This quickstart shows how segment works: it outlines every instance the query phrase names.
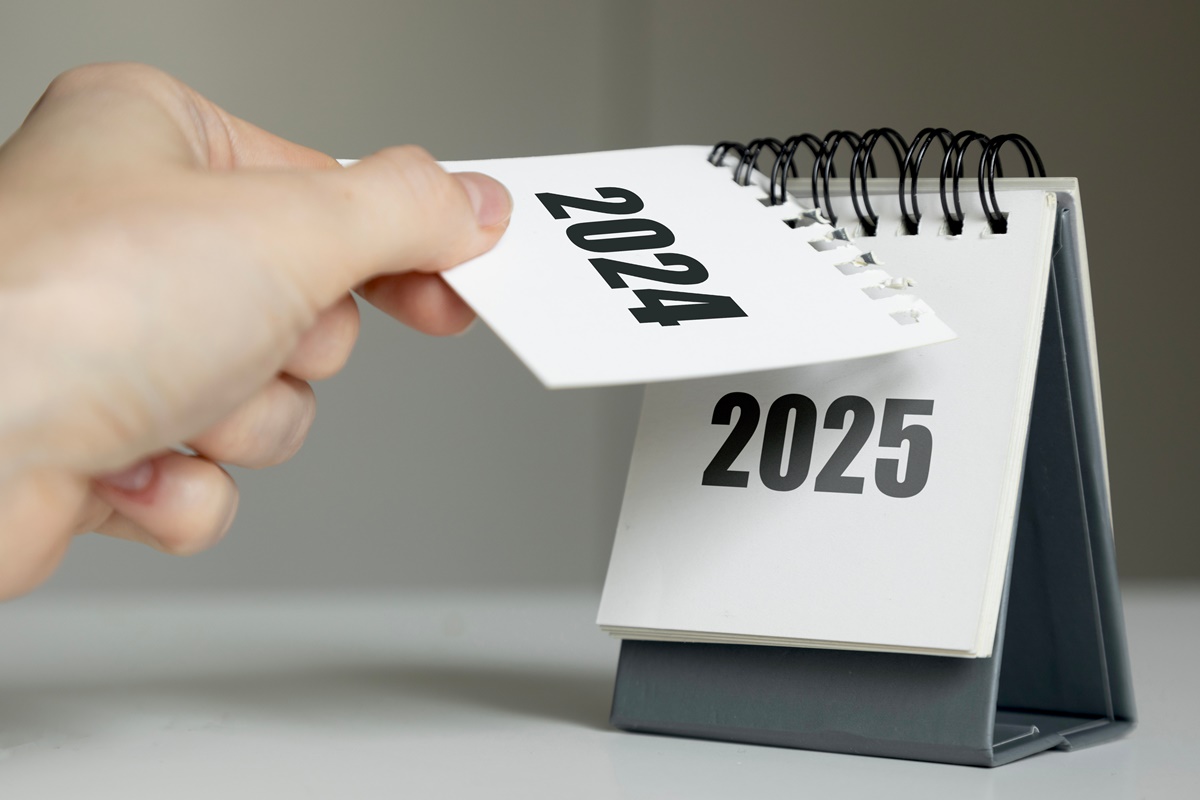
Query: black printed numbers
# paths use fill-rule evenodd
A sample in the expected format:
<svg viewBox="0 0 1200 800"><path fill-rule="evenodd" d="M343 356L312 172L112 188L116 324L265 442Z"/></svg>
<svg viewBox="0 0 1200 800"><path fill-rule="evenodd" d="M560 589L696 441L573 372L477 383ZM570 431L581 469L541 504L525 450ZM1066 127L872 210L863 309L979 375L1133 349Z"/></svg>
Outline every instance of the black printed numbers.
<svg viewBox="0 0 1200 800"><path fill-rule="evenodd" d="M580 249L592 253L628 253L643 250L663 250L674 245L677 238L670 229L655 220L625 216L643 211L645 202L633 192L617 187L600 187L595 190L602 199L581 198L551 193L537 193L537 197L554 219L569 219L571 215L567 208L618 216L618 218L576 222L567 227L565 232L569 240ZM657 323L661 326L678 326L682 321L746 317L745 313L730 296L650 288L632 289L641 306L628 309L639 323ZM587 259L607 285L614 290L630 288L626 279L631 278L678 286L690 286L703 283L710 277L707 268L694 257L674 252L659 252L652 254L661 266L653 266L617 258L597 257Z"/></svg>
<svg viewBox="0 0 1200 800"><path fill-rule="evenodd" d="M555 219L567 219L570 215L565 208L575 208L600 213L621 215L639 213L644 207L644 202L635 194L627 190L615 187L596 188L597 194L609 200L597 200L580 198L550 193L540 193L536 195Z"/></svg>
<svg viewBox="0 0 1200 800"><path fill-rule="evenodd" d="M760 478L764 485L776 491L790 491L799 487L808 477L815 437L817 411L813 402L803 395L787 394L777 399L768 410L764 431L764 438L759 467ZM786 452L784 446L790 432L791 443Z"/></svg>
<svg viewBox="0 0 1200 800"><path fill-rule="evenodd" d="M663 326L678 325L681 321L692 320L742 317L746 315L731 298L724 296L650 289L634 290L634 293L645 307L629 309L635 318L641 323L656 322Z"/></svg>
<svg viewBox="0 0 1200 800"><path fill-rule="evenodd" d="M670 253L659 253L654 256L664 268L653 267L607 258L591 258L590 262L610 288L629 288L623 276L627 276L646 279L668 284L687 285L702 283L708 278L708 270L697 260L685 255ZM682 270L664 269L670 266L682 266Z"/></svg>
<svg viewBox="0 0 1200 800"><path fill-rule="evenodd" d="M858 494L863 492L864 478L846 476L845 472L869 439L874 426L875 412L869 401L859 396L844 396L836 399L829 407L824 422L824 429L844 429L846 415L852 415L850 427L825 466L817 476L814 488L818 491Z"/></svg>
<svg viewBox="0 0 1200 800"><path fill-rule="evenodd" d="M811 399L801 394L786 394L776 399L767 411L759 463L759 477L763 485L775 491L791 491L800 487L809 475L817 433L818 409ZM904 498L915 496L927 485L931 463L933 438L929 427L905 419L911 416L930 416L933 412L933 400L886 399L878 443L881 448L908 448L904 458L877 458L875 468L875 483L878 490L889 497ZM822 429L846 431L813 483L815 492L863 494L865 478L845 474L872 436L876 414L873 405L864 397L849 395L835 399L826 411ZM745 392L731 392L720 398L713 409L712 424L734 426L702 474L702 485L746 488L749 484L749 471L733 469L734 463L751 441L762 415L757 399Z"/></svg>
<svg viewBox="0 0 1200 800"><path fill-rule="evenodd" d="M662 224L652 220L636 218L576 223L568 227L566 233L568 237L574 244L582 249L593 252L609 252L666 248L672 246L675 241L674 234Z"/></svg>
<svg viewBox="0 0 1200 800"><path fill-rule="evenodd" d="M886 447L901 447L906 440L910 444L904 480L899 480L900 459L878 459L875 471L876 483L882 493L892 497L902 498L914 496L923 489L928 479L932 453L932 434L928 428L917 424L904 425L906 415L931 415L933 411L933 400L888 399L885 403L885 409L879 445Z"/></svg>
<svg viewBox="0 0 1200 800"><path fill-rule="evenodd" d="M728 425L732 422L734 409L739 411L737 421L726 440L703 473L702 484L714 486L748 487L749 472L730 469L734 461L749 442L758 425L760 414L759 405L752 395L734 391L722 397L715 405L712 420L713 424Z"/></svg>

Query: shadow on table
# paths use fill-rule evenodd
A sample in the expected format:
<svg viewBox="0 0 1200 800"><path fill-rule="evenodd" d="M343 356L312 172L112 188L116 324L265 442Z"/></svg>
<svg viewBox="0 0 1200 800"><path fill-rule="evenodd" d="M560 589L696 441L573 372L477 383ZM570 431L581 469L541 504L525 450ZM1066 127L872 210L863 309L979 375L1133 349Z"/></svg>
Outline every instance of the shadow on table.
<svg viewBox="0 0 1200 800"><path fill-rule="evenodd" d="M612 685L611 672L561 668L428 662L396 664L367 663L265 668L186 675L113 677L93 682L65 681L6 688L0 699L0 750L38 741L62 740L104 733L181 729L196 730L251 724L368 732L379 727L395 731L417 727L422 731L519 725L522 719L540 719L605 730Z"/></svg>

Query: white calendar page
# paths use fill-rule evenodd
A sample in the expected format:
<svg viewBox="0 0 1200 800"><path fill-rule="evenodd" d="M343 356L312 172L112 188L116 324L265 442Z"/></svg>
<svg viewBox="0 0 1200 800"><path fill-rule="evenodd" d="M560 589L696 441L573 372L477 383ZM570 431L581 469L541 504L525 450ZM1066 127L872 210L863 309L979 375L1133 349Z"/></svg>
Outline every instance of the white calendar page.
<svg viewBox="0 0 1200 800"><path fill-rule="evenodd" d="M897 235L899 212L895 196L873 199L883 222L879 236L858 242L881 257L894 274L906 276L960 337L946 344L836 364L650 386L646 396L597 623L614 634L634 638L722 641L887 650L981 657L991 655L1014 521L1048 279L1055 206L1053 193L1023 191L999 195L1011 225L1007 235L989 235L977 201L964 195L968 223L962 237L940 236L937 195L920 197L926 214L919 236Z"/></svg>
<svg viewBox="0 0 1200 800"><path fill-rule="evenodd" d="M826 240L819 251L809 244L812 230L790 228L780 220L785 209L763 207L761 191L736 185L729 168L710 165L706 147L683 146L585 154L445 163L450 171L482 171L504 182L513 195L514 207L509 230L493 250L444 274L448 282L549 388L674 380L858 358L952 339L955 333L917 295L907 292L876 299L866 295L836 265L862 255L849 241Z"/></svg>

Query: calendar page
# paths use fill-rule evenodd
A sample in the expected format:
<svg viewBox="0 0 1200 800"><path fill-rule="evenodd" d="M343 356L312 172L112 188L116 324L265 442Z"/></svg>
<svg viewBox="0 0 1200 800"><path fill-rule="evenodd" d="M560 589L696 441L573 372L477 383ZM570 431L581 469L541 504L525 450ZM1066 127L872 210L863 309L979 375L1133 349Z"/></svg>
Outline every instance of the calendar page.
<svg viewBox="0 0 1200 800"><path fill-rule="evenodd" d="M638 383L719 375L865 357L948 340L955 334L922 297L876 267L869 277L878 294L846 274L846 267L871 258L828 226L792 226L785 217L798 214L797 206L767 207L761 188L738 186L729 167L709 164L708 148L683 146L585 154L446 163L450 171L482 171L504 182L513 195L514 207L509 230L493 250L444 274L448 282L549 388Z"/></svg>
<svg viewBox="0 0 1200 800"><path fill-rule="evenodd" d="M1053 240L1055 195L1039 191L1003 192L1000 205L1009 213L1009 233L994 236L966 196L966 232L954 238L938 231L939 215L929 212L918 235L900 235L897 223L862 241L899 275L909 276L960 338L946 344L833 364L650 386L646 395L598 623L620 637L829 647L985 657L991 654L1014 523ZM895 196L874 200L882 219L900 220ZM939 207L936 194L919 198L926 210Z"/></svg>

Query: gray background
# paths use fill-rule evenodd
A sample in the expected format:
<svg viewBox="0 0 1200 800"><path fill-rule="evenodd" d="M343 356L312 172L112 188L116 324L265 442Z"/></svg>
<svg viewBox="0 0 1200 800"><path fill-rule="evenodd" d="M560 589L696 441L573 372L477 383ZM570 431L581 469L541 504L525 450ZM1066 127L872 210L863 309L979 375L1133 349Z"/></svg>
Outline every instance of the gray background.
<svg viewBox="0 0 1200 800"><path fill-rule="evenodd" d="M230 110L275 132L339 156L356 156L392 143L419 142L446 159L551 153L891 125L910 135L923 125L1025 133L1038 145L1052 173L1080 178L1087 221L1121 570L1125 576L1197 576L1200 568L1194 503L1197 480L1196 362L1200 348L1194 295L1196 40L1200 19L1194 3L917 2L868 4L783 2L420 2L280 0L5 0L0 7L0 132L13 131L51 77L72 65L99 60L141 60L171 71ZM483 327L453 341L423 338L364 308L363 338L345 374L318 387L321 414L305 449L291 464L259 473L238 473L243 495L240 519L222 546L192 559L171 559L127 543L84 536L45 592L174 588L179 590L600 584L616 519L639 399L636 388L548 393Z"/></svg>

